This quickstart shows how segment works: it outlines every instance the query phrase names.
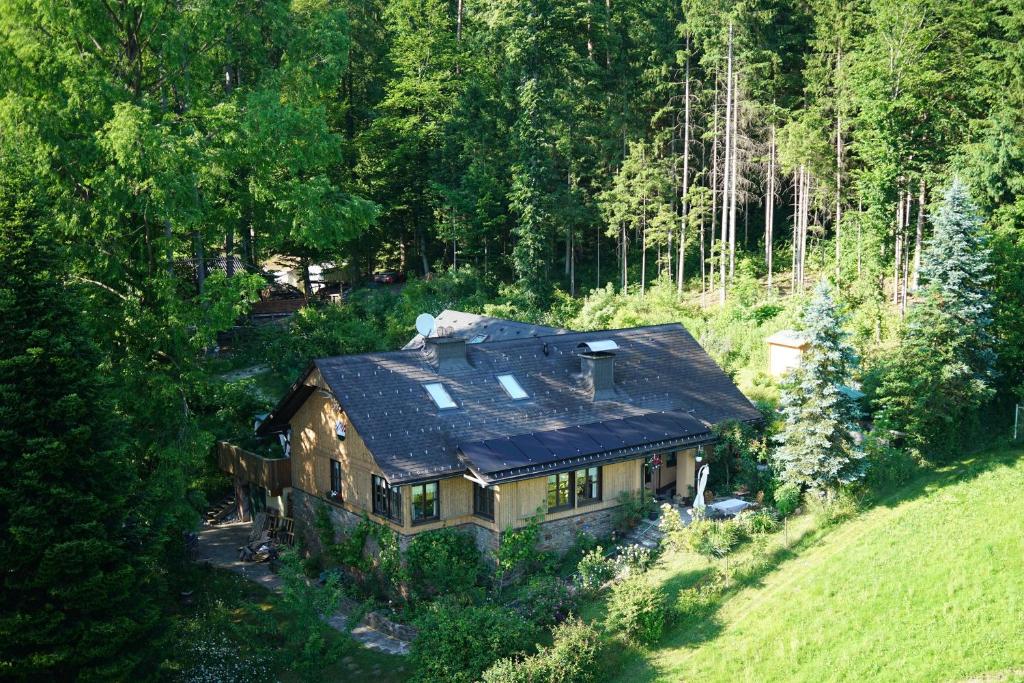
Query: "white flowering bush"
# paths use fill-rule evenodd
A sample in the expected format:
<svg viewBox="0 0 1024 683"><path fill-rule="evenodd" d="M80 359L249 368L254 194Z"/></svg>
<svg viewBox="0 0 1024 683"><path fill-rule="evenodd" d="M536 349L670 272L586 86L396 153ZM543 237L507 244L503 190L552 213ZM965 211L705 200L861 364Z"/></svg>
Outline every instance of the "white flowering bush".
<svg viewBox="0 0 1024 683"><path fill-rule="evenodd" d="M634 574L646 571L654 562L656 558L653 552L648 548L637 544L622 547L619 555L616 560L617 573Z"/></svg>
<svg viewBox="0 0 1024 683"><path fill-rule="evenodd" d="M223 633L207 632L190 643L191 650L189 654L190 665L183 673L183 680L189 683L231 683L270 679L272 675L271 659L257 652L244 653L237 643Z"/></svg>

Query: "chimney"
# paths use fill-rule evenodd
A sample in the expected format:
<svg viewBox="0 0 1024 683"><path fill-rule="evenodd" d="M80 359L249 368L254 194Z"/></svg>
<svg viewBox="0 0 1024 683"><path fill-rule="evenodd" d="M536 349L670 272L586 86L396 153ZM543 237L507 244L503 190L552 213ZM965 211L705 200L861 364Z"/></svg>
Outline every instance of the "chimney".
<svg viewBox="0 0 1024 683"><path fill-rule="evenodd" d="M614 362L615 354L608 351L587 351L580 354L582 378L592 393L592 400L597 401L614 398Z"/></svg>
<svg viewBox="0 0 1024 683"><path fill-rule="evenodd" d="M470 368L467 358L467 343L465 338L446 336L444 337L429 337L424 340L424 350L430 363L436 367L438 373L443 373Z"/></svg>

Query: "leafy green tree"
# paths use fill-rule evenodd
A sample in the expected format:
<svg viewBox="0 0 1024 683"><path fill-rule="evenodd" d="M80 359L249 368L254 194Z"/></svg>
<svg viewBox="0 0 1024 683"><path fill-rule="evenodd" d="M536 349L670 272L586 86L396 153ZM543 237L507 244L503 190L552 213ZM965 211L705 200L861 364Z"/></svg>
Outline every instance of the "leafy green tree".
<svg viewBox="0 0 1024 683"><path fill-rule="evenodd" d="M161 582L154 570L146 522L136 508L141 484L119 431L123 428L103 394L109 382L99 367L101 358L83 326L81 287L68 284L67 266L37 205L39 197L30 192L16 192L9 185L0 189L0 261L4 262L5 278L0 290L1 327L5 343L0 351L0 560L4 600L0 606L0 676L9 680L127 679L147 659L149 641L159 623Z"/></svg>
<svg viewBox="0 0 1024 683"><path fill-rule="evenodd" d="M856 479L860 474L862 454L854 442L852 434L858 410L852 399L842 390L857 362L857 358L843 331L844 316L840 313L827 283L821 281L803 314L802 327L810 345L802 357L800 366L792 371L784 380L781 397L784 425L777 439L779 446L774 456L782 480L823 492L830 491L840 484Z"/></svg>

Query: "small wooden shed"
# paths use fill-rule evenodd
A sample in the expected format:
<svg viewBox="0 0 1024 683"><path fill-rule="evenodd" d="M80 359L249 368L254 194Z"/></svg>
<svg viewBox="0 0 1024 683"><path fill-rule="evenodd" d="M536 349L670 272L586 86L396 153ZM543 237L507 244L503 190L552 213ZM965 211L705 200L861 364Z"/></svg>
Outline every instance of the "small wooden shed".
<svg viewBox="0 0 1024 683"><path fill-rule="evenodd" d="M770 336L766 340L768 347L768 371L771 376L777 378L782 376L787 372L799 366L803 353L809 348L809 339L801 333L793 330L782 330Z"/></svg>

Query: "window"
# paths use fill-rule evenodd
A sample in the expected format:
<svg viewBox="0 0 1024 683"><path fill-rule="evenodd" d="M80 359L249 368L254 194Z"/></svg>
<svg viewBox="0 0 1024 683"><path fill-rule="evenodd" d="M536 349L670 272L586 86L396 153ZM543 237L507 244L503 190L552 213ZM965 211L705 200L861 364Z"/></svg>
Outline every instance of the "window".
<svg viewBox="0 0 1024 683"><path fill-rule="evenodd" d="M373 501L373 513L388 518L401 524L402 518L402 503L400 487L392 487L381 477L373 474L372 479Z"/></svg>
<svg viewBox="0 0 1024 683"><path fill-rule="evenodd" d="M342 497L341 494L341 463L338 461L333 459L329 461L330 465L330 491L329 496L332 498L340 501Z"/></svg>
<svg viewBox="0 0 1024 683"><path fill-rule="evenodd" d="M528 394L523 389L514 376L510 374L500 374L497 378L502 387L513 400L519 400L528 398Z"/></svg>
<svg viewBox="0 0 1024 683"><path fill-rule="evenodd" d="M478 344L484 342L489 336L485 334L477 334L470 338L468 342L470 344Z"/></svg>
<svg viewBox="0 0 1024 683"><path fill-rule="evenodd" d="M474 514L492 520L494 519L494 491L493 487L484 487L474 483Z"/></svg>
<svg viewBox="0 0 1024 683"><path fill-rule="evenodd" d="M456 408L457 406L442 383L428 383L423 386L439 409L447 409Z"/></svg>
<svg viewBox="0 0 1024 683"><path fill-rule="evenodd" d="M410 486L411 497L412 521L416 523L439 519L438 481Z"/></svg>
<svg viewBox="0 0 1024 683"><path fill-rule="evenodd" d="M557 474L549 475L548 480L547 506L549 510L559 509L571 507L572 503L570 497L571 487L570 483L571 473L566 472Z"/></svg>
<svg viewBox="0 0 1024 683"><path fill-rule="evenodd" d="M601 467L592 467L576 471L574 475L575 479L575 492L577 505L584 505L590 503L601 501Z"/></svg>
<svg viewBox="0 0 1024 683"><path fill-rule="evenodd" d="M677 466L677 454L674 452L667 456L666 467L672 468Z"/></svg>

